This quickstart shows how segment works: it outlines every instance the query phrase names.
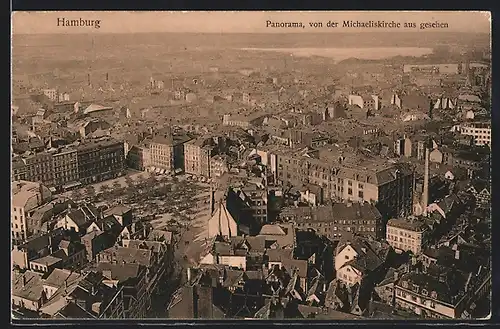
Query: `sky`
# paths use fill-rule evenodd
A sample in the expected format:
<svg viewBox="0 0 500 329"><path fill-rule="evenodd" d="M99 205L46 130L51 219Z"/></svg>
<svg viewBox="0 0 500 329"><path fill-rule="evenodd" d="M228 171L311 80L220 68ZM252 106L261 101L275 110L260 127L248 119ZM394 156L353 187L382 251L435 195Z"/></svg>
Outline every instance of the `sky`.
<svg viewBox="0 0 500 329"><path fill-rule="evenodd" d="M456 11L452 12L448 11L409 12L397 11L363 11L354 12L350 11L284 12L275 11L231 12L141 12L125 11L117 12L93 11L61 12L16 12L12 14L12 34L19 34L84 33L144 33L151 32L244 33L339 32L409 31L422 33L434 31L447 32L459 32L490 33L491 17L489 12ZM363 21L376 20L393 21L401 23L410 22L416 23L416 28L385 29L375 28L354 29L341 27L344 20L352 20ZM100 20L100 28L86 27L67 27L57 26L58 18L69 20L79 19L92 20ZM302 22L305 28L274 28L265 26L268 20L274 22ZM447 23L448 28L420 29L420 23L435 22ZM309 26L309 22L322 22L324 27L314 28ZM328 21L339 22L339 27L327 27Z"/></svg>

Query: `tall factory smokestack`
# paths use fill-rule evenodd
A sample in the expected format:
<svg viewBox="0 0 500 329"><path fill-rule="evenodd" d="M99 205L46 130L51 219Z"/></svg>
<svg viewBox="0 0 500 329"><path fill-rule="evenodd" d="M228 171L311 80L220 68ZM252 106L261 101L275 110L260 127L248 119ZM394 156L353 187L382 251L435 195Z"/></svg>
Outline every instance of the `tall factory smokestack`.
<svg viewBox="0 0 500 329"><path fill-rule="evenodd" d="M91 85L90 74L89 72L88 77L88 85L90 86Z"/></svg>
<svg viewBox="0 0 500 329"><path fill-rule="evenodd" d="M424 180L422 197L422 201L423 215L426 216L427 214L427 208L429 200L429 152L429 148L428 141L425 146L425 159Z"/></svg>
<svg viewBox="0 0 500 329"><path fill-rule="evenodd" d="M109 73L106 73L106 81L110 80L109 79Z"/></svg>

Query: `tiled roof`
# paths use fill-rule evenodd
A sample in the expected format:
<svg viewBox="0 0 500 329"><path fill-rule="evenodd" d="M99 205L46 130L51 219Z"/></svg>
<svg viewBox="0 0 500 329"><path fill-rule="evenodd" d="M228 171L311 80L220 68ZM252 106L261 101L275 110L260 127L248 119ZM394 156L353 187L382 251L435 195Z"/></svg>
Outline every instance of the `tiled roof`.
<svg viewBox="0 0 500 329"><path fill-rule="evenodd" d="M82 276L80 273L73 272L69 270L63 269L54 269L52 272L43 282L44 285L47 285L58 288L63 287L65 280L68 286L78 281Z"/></svg>
<svg viewBox="0 0 500 329"><path fill-rule="evenodd" d="M138 278L141 270L145 268L138 264L120 264L102 263L97 264L97 269L102 272L106 277L105 271L110 271L111 276L109 279L117 280L121 282L127 281L129 279L134 278Z"/></svg>
<svg viewBox="0 0 500 329"><path fill-rule="evenodd" d="M122 262L126 264L129 263L134 263L148 267L152 266L152 251L145 249L130 248L122 247L112 247L101 252L110 256L111 256L112 260L116 260L118 262Z"/></svg>
<svg viewBox="0 0 500 329"><path fill-rule="evenodd" d="M42 282L42 274L31 271L28 271L22 274L13 274L12 279L12 295L33 301L37 301L42 298L43 287Z"/></svg>

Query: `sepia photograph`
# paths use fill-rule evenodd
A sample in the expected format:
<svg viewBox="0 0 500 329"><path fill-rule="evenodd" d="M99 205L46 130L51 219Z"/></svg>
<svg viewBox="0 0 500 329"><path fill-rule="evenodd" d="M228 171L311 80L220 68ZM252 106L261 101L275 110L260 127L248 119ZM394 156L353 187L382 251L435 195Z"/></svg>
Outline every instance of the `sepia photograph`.
<svg viewBox="0 0 500 329"><path fill-rule="evenodd" d="M492 269L491 262L491 12L467 11L114 11L28 11L11 13L11 320L17 320L203 320L392 320L482 320L491 318Z"/></svg>

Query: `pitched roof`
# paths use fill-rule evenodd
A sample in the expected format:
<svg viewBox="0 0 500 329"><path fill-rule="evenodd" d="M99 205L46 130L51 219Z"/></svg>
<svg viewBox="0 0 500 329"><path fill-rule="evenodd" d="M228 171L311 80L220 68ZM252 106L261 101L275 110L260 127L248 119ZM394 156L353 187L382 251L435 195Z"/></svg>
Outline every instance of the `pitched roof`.
<svg viewBox="0 0 500 329"><path fill-rule="evenodd" d="M268 257L268 261L271 262L280 262L284 260L282 259L292 259L293 257L293 249L268 249L267 251L266 249L266 254Z"/></svg>
<svg viewBox="0 0 500 329"><path fill-rule="evenodd" d="M135 240L127 240L126 244L128 248L143 249L150 250L156 253L157 253L165 251L165 245L163 242L155 241L143 240L139 240L133 239ZM125 239L123 242L125 246Z"/></svg>
<svg viewBox="0 0 500 329"><path fill-rule="evenodd" d="M12 295L16 296L32 301L38 301L42 296L43 289L42 280L42 274L31 271L28 271L22 274L12 274Z"/></svg>
<svg viewBox="0 0 500 329"><path fill-rule="evenodd" d="M113 215L124 216L122 215L132 210L130 207L120 204L118 204L113 207L108 209L104 211L104 213L106 216Z"/></svg>
<svg viewBox="0 0 500 329"><path fill-rule="evenodd" d="M109 279L116 280L123 282L127 281L129 279L138 278L141 270L145 268L138 264L123 264L101 263L97 264L97 269L102 272L105 277L106 275L106 271L110 271L110 275Z"/></svg>
<svg viewBox="0 0 500 329"><path fill-rule="evenodd" d="M284 258L283 260L282 258L282 264L290 275L291 275L296 271L301 278L307 278L308 262L305 260L300 260Z"/></svg>
<svg viewBox="0 0 500 329"><path fill-rule="evenodd" d="M151 231L147 239L150 240L158 241L162 241L166 243L166 244L170 244L172 243L173 233L169 231L155 229Z"/></svg>
<svg viewBox="0 0 500 329"><path fill-rule="evenodd" d="M147 249L130 248L122 247L111 247L101 252L107 255L118 262L122 262L126 264L129 263L134 263L148 267L152 266L152 251Z"/></svg>
<svg viewBox="0 0 500 329"><path fill-rule="evenodd" d="M83 276L79 273L73 272L69 270L63 269L54 269L52 272L43 282L44 285L48 285L54 287L59 288L63 286L65 281L68 285L70 285L78 281Z"/></svg>

